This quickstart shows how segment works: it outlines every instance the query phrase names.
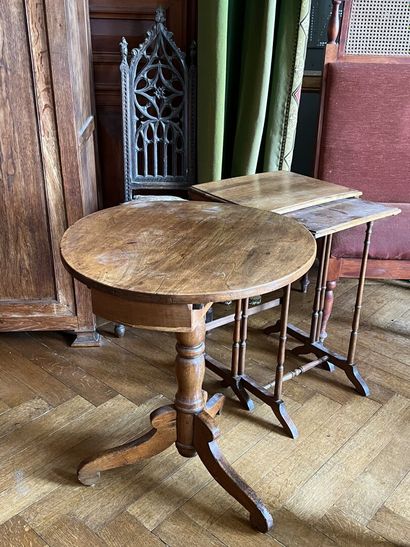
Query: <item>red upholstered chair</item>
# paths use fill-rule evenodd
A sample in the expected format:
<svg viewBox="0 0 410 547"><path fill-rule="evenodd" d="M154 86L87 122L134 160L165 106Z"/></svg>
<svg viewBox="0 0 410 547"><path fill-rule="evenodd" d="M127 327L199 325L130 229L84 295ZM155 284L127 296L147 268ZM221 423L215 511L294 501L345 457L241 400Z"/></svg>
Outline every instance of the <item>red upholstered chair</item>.
<svg viewBox="0 0 410 547"><path fill-rule="evenodd" d="M342 0L333 0L333 10L329 25L324 67L315 171L315 176L320 179L356 188L362 191L364 199L392 204L403 210L400 215L375 223L370 248L367 278L410 279L410 3L406 0L346 0L339 37L339 6ZM334 236L328 275L327 294L330 310L337 279L341 277L358 277L364 236L364 227L340 233Z"/></svg>

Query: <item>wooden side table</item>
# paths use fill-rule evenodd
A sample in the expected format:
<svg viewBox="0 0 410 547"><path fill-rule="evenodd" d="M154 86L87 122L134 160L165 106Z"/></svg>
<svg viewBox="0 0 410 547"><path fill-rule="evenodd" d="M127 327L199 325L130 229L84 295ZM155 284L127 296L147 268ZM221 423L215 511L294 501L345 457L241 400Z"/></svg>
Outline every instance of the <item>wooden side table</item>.
<svg viewBox="0 0 410 547"><path fill-rule="evenodd" d="M320 181L310 182L303 193L299 187L305 177L278 171L273 178L271 172L260 175L264 181L269 180L274 183L270 187L246 177L221 181L219 189L214 187L215 183L208 183L192 187L191 198L220 200L229 196L230 202L272 210L277 199L278 210L283 210L285 215L296 220L305 226L315 238L322 241L319 266L312 312L310 333L306 333L294 325L286 323L289 298L285 293L282 303L281 318L276 324L265 329L267 335L280 331L279 350L280 355L286 333L300 341L302 345L292 350L296 355L311 354L316 358L285 374L276 372L275 379L263 387L245 373L248 306L248 298L236 303L231 364L230 369L207 354L206 361L207 367L222 378L225 385L231 387L245 409L252 410L253 404L248 391L269 405L289 436L296 438L298 434L297 428L281 403L279 412L277 400L282 400L283 382L290 380L318 366L332 372L335 366L343 370L358 392L366 397L370 390L358 371L355 357L368 254L373 222L400 213L400 209L360 199L353 194L349 196L348 189ZM359 225L367 225L363 248L361 270L358 284L349 345L346 357L336 353L324 345L333 296L332 287L326 287L328 267L333 234ZM264 305L265 310L277 304L276 300ZM319 184L328 189L320 195ZM296 196L292 195L292 185L296 185ZM251 195L252 188L258 194L258 199ZM315 206L307 205L314 200L318 200ZM348 194L343 200L339 197ZM210 193L215 190L215 197Z"/></svg>
<svg viewBox="0 0 410 547"><path fill-rule="evenodd" d="M371 202L360 199L345 199L293 212L288 214L288 218L293 218L305 225L316 239L323 239L322 251L319 258L319 267L312 313L310 333L306 333L292 325L288 325L288 333L304 344L292 351L296 354L306 354L313 353L319 358L326 358L328 362L342 369L360 394L369 396L369 389L359 373L355 361L355 357L367 264L372 231L374 222L400 213L400 209L379 203ZM360 274L358 282L350 339L346 358L337 354L324 346L324 342L327 337L326 331L333 300L333 288L326 285L330 254L333 234L360 225L366 225L366 230L363 245ZM269 327L264 331L269 334L280 328L278 323L275 327ZM309 364L302 365L308 369Z"/></svg>
<svg viewBox="0 0 410 547"><path fill-rule="evenodd" d="M67 230L61 244L62 257L68 270L91 289L94 311L107 319L147 329L175 331L177 337L175 370L178 385L174 405L162 407L151 414L151 430L139 438L84 461L79 467L78 478L83 484L92 485L98 480L101 471L130 464L159 453L174 443L182 456L191 457L197 454L214 478L249 511L252 526L265 533L272 525L272 517L255 493L240 477L224 458L216 442L220 434L214 418L223 406L223 396L219 393L208 399L202 388L205 366L204 358L205 314L212 302L239 300L285 287L285 293L289 293L291 284L309 269L315 259L316 247L314 239L304 227L295 220L267 212L232 205L194 202L130 203L102 211L82 219ZM283 370L283 364L279 361L279 370Z"/></svg>
<svg viewBox="0 0 410 547"><path fill-rule="evenodd" d="M271 172L249 175L194 185L188 190L192 199L230 203L241 205L283 214L324 203L351 197L360 197L362 192L355 189L286 171Z"/></svg>

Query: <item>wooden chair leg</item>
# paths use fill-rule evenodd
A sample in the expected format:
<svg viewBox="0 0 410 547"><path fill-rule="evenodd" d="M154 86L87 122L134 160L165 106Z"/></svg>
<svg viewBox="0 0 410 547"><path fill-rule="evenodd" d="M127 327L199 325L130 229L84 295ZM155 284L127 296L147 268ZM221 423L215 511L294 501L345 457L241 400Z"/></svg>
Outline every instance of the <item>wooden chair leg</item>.
<svg viewBox="0 0 410 547"><path fill-rule="evenodd" d="M304 275L300 280L300 290L303 294L307 294L309 285L310 285L309 272L305 274Z"/></svg>
<svg viewBox="0 0 410 547"><path fill-rule="evenodd" d="M143 459L146 459L158 454L173 444L176 439L176 410L171 406L164 406L152 412L150 417L151 421L152 429L142 436L124 445L107 450L98 455L83 461L78 468L78 480L83 484L89 486L93 485L98 481L101 472L106 470L133 464Z"/></svg>
<svg viewBox="0 0 410 547"><path fill-rule="evenodd" d="M334 279L330 281L327 281L326 285L326 289L325 298L321 328L319 339L322 344L327 337L327 325L332 312L334 300L334 291L336 288L337 283Z"/></svg>
<svg viewBox="0 0 410 547"><path fill-rule="evenodd" d="M195 416L194 427L194 445L201 460L215 480L250 513L250 521L253 527L259 531L265 533L273 526L273 519L269 512L253 490L247 485L226 460L217 444L217 440L220 434L219 430L214 420L206 411L203 411Z"/></svg>

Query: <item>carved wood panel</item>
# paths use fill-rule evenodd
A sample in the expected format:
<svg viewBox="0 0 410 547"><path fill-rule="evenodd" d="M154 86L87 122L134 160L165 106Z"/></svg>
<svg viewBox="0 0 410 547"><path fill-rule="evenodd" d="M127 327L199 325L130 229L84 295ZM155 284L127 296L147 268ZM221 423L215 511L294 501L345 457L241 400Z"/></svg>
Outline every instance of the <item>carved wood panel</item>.
<svg viewBox="0 0 410 547"><path fill-rule="evenodd" d="M156 8L160 5L166 10L167 26L173 33L177 46L188 52L189 46L196 36L196 0L144 0L137 2L133 0L90 0L90 19L92 43L99 149L99 158L104 206L115 205L123 200L123 188L124 184L120 76L119 66L121 59L119 44L122 36L126 37L130 48L137 46L145 39L146 32L154 22Z"/></svg>

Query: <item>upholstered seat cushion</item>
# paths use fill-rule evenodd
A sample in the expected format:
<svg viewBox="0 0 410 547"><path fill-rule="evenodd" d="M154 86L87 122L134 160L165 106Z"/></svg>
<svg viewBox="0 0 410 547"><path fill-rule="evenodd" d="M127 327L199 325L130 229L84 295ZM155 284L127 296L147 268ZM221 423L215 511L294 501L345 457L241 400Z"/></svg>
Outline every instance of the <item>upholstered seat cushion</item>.
<svg viewBox="0 0 410 547"><path fill-rule="evenodd" d="M337 62L327 65L327 78L323 122L317 178L363 190L364 199L396 204L403 211L400 215L375 223L369 257L391 259L410 259L410 64L400 63L366 63ZM332 256L358 257L361 253L364 228L351 230L335 236Z"/></svg>
<svg viewBox="0 0 410 547"><path fill-rule="evenodd" d="M410 204L406 203L387 203L385 204L400 208L402 212L398 215L381 220L374 223L369 252L369 257L377 259L395 259L410 260ZM332 255L336 257L357 258L361 257L366 226L360 226L340 233L333 236Z"/></svg>

